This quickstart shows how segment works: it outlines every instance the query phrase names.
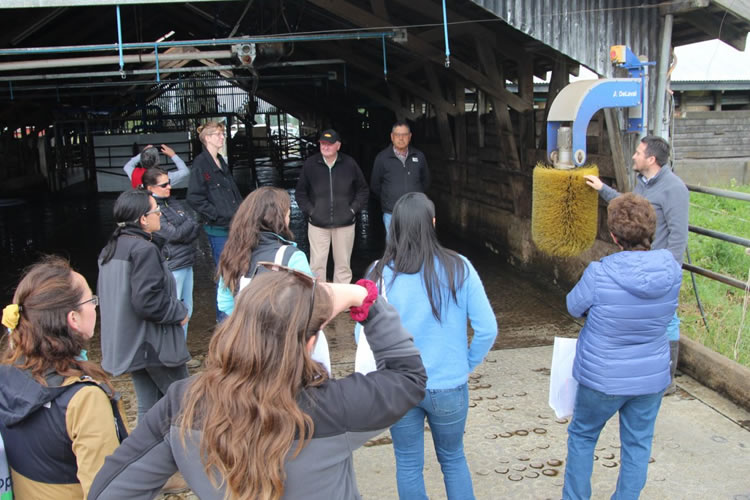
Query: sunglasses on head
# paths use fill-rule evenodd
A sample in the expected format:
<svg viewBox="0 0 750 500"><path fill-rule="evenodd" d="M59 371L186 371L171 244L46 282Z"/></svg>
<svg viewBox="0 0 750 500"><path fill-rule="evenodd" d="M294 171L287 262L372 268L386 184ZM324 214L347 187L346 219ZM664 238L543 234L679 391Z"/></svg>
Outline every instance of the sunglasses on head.
<svg viewBox="0 0 750 500"><path fill-rule="evenodd" d="M317 285L317 278L309 275L301 271L296 270L289 267L274 263L272 262L263 261L258 262L251 276L251 280L257 275L260 270L266 271L285 272L293 275L302 281L307 284L311 284L311 295L308 314L305 329L305 334L309 329L314 306L315 292Z"/></svg>

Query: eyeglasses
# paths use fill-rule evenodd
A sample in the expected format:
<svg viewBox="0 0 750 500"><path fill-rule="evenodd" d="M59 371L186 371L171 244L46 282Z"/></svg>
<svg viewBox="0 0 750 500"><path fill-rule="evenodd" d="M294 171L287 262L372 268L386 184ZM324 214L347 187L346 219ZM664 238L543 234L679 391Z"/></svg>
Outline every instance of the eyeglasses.
<svg viewBox="0 0 750 500"><path fill-rule="evenodd" d="M166 187L171 185L171 182L169 181L166 182L161 184L156 184L157 187L162 188L166 188Z"/></svg>
<svg viewBox="0 0 750 500"><path fill-rule="evenodd" d="M156 214L160 216L161 214L160 208L155 208L144 213L144 216L147 216L152 214Z"/></svg>
<svg viewBox="0 0 750 500"><path fill-rule="evenodd" d="M259 271L261 269L268 271L284 271L293 275L306 283L311 283L311 296L307 320L304 332L306 333L309 329L313 311L314 305L315 292L317 285L317 278L316 278L305 273L273 262L261 261L256 266L251 277L251 281Z"/></svg>
<svg viewBox="0 0 750 500"><path fill-rule="evenodd" d="M77 308L87 303L92 302L96 308L99 304L99 299L97 295L93 295L92 298L87 300L80 303L75 306Z"/></svg>
<svg viewBox="0 0 750 500"><path fill-rule="evenodd" d="M411 135L411 132L403 133L397 133L393 132L392 135L396 137L407 137Z"/></svg>

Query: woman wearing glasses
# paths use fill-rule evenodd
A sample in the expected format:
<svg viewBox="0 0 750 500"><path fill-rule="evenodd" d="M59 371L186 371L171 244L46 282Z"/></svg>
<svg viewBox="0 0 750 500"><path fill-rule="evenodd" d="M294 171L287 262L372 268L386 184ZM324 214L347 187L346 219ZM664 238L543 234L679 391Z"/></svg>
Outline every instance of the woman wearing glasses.
<svg viewBox="0 0 750 500"><path fill-rule="evenodd" d="M170 384L189 375L185 364L189 359L183 328L189 318L186 306L177 298L174 278L160 252L164 242L156 233L160 228L160 211L153 197L143 190L132 190L121 194L114 205L114 217L117 227L99 257L98 291L101 301L101 325L102 367L116 377L126 372L131 374L138 402L138 422L166 392Z"/></svg>
<svg viewBox="0 0 750 500"><path fill-rule="evenodd" d="M167 264L175 279L178 299L184 303L188 310L188 316L192 315L193 307L193 267L196 249L195 243L199 235L200 227L197 223L185 209L179 200L171 198L171 181L166 172L159 168L148 169L143 175L142 182L144 187L153 196L161 213L160 222L160 229L155 233L166 240L162 253L166 260ZM188 323L183 327L187 336Z"/></svg>
<svg viewBox="0 0 750 500"><path fill-rule="evenodd" d="M401 313L405 328L415 335L415 342L422 355L428 376L426 397L391 428L397 468L397 485L400 499L427 499L423 473L424 462L424 427L427 420L443 475L448 500L474 498L471 478L463 448L463 436L468 410L468 374L484 360L497 335L496 319L478 274L468 259L439 245L435 231L435 206L424 194L413 192L404 195L395 203L384 256L370 269L369 278L385 288L387 300ZM474 331L470 345L467 336L467 317Z"/></svg>
<svg viewBox="0 0 750 500"><path fill-rule="evenodd" d="M377 291L371 282L354 285L318 283L306 274L266 262L260 266L273 272L258 273L237 297L234 314L218 326L210 344L205 371L174 385L119 450L110 456L97 477L89 498L151 498L168 476L179 468L194 493L201 499L360 499L354 473L352 452L394 422L423 398L426 377L421 359L410 335L403 327L394 308L385 301L377 299ZM350 308L353 316L364 323L379 369L366 375L354 374L342 379L330 379L324 368L310 357L319 330L338 313Z"/></svg>
<svg viewBox="0 0 750 500"><path fill-rule="evenodd" d="M8 340L0 357L0 432L11 471L13 492L18 499L55 498L86 499L94 477L104 462L105 457L114 451L127 434L123 421L123 413L105 373L99 366L82 358L80 354L94 333L98 300L81 274L74 271L66 260L58 257L47 257L28 269L16 288L12 303L3 309L2 323L8 330Z"/></svg>

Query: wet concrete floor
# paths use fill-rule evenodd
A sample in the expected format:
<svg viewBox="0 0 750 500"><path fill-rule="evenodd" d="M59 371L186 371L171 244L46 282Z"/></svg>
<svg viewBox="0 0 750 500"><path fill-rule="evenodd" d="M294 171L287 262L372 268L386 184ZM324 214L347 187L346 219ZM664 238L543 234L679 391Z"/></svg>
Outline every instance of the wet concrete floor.
<svg viewBox="0 0 750 500"><path fill-rule="evenodd" d="M565 424L556 422L546 403L550 346L555 336L576 336L581 325L565 313L564 292L520 273L506 263L503 257L451 237L437 222L442 244L466 255L477 269L498 318L498 338L487 362L477 369L466 437L466 448L478 498L559 498L565 455ZM55 200L41 198L0 205L0 241L1 245L0 298L7 305L23 267L33 262L40 253L66 254L95 290L97 272L95 259L113 229L111 212L115 197L105 195L93 197L81 196ZM719 498L750 499L750 484L743 479L729 481L731 487L717 496L703 496L713 482L725 483L734 474L709 468L702 449L664 433L662 443L658 423L652 471L654 481L664 483L668 488L645 489L643 498ZM668 420L671 431L693 425L707 429L709 444L724 440L731 453L710 455L713 462L723 455L739 466L747 462L750 440L747 432L715 407L731 405L693 381L691 385L721 402L695 407L679 406ZM204 358L214 323L214 266L205 236L200 237L195 272L194 313L189 325L188 348L196 359ZM359 450L355 455L359 483L365 499L396 498L393 453L386 433L370 447ZM361 277L369 264L383 253L384 232L379 212L362 213L358 222L352 265L355 277ZM352 371L354 358L353 321L342 315L327 328L334 376L345 376ZM619 454L616 444L616 423L608 425L603 436L602 467L594 468L595 498L609 496L616 477ZM427 435L425 475L431 498L444 498L441 475ZM134 424L137 407L128 375L115 379L116 388L123 393L128 419ZM306 239L306 225L298 208L293 202L292 228L301 249L310 255ZM685 472L667 464L677 460L670 454L661 458L657 449L672 450L676 442L682 449L678 464L684 464ZM684 474L703 466L710 475L700 486L691 482L696 476ZM684 390L664 406L697 399ZM704 413L701 422L679 420L685 411L693 416ZM92 360L100 357L97 334L90 348ZM687 487L684 493L673 493L679 484ZM737 421L750 419L746 414L738 414Z"/></svg>

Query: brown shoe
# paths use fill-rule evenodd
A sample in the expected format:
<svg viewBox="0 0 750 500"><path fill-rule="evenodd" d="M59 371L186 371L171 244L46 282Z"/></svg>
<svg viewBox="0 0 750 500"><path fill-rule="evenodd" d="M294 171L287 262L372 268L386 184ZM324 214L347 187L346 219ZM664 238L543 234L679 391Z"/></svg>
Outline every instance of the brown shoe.
<svg viewBox="0 0 750 500"><path fill-rule="evenodd" d="M192 358L191 360L186 363L186 366L191 369L199 368L202 364L201 360L196 358Z"/></svg>
<svg viewBox="0 0 750 500"><path fill-rule="evenodd" d="M180 472L177 472L167 480L160 493L160 494L165 495L177 494L184 493L189 491L189 487Z"/></svg>

